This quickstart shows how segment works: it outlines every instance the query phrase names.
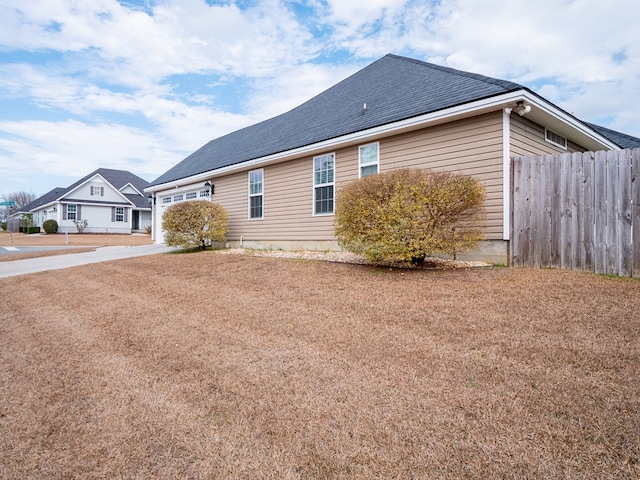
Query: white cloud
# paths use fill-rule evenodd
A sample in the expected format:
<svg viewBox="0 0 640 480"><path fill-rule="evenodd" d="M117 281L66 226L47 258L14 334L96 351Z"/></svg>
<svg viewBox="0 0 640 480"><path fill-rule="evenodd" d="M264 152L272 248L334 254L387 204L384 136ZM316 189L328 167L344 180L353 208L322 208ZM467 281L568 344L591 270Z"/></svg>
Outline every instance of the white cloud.
<svg viewBox="0 0 640 480"><path fill-rule="evenodd" d="M495 0L454 0L441 4L436 12L436 19L429 27L430 47L423 53L430 61L469 71L511 80L526 85L544 85L540 93L548 99L585 120L611 116L628 117L629 101L640 98L640 30L624 27L637 13L637 3L633 0L621 0L613 7L605 2L590 0L563 1L541 0L534 4L521 0L506 2ZM628 133L640 136L640 125L621 120L617 125L623 125Z"/></svg>
<svg viewBox="0 0 640 480"><path fill-rule="evenodd" d="M269 75L280 66L299 63L316 54L318 49L308 31L297 22L293 14L278 0L267 0L243 10L234 4L210 5L203 0L168 0L154 6L152 14L124 7L115 0L87 0L80 2L42 0L14 1L0 8L0 13L5 15L0 32L0 44L10 48L32 50L49 50L74 53L70 59L78 69L86 69L94 77L114 84L142 87L173 74L217 71L240 75L262 76Z"/></svg>
<svg viewBox="0 0 640 480"><path fill-rule="evenodd" d="M279 75L265 79L260 79L255 82L252 90L247 98L246 109L255 121L263 120L283 113L296 107L347 77L359 69L354 65L335 65L331 66L312 64L308 64L284 69Z"/></svg>
<svg viewBox="0 0 640 480"><path fill-rule="evenodd" d="M12 153L2 157L3 167L15 174L49 174L60 175L87 172L100 167L130 169L131 165L147 159L151 151L157 156L151 168L160 170L176 161L171 146L151 133L122 126L105 124L89 125L73 120L63 122L26 121L22 122L0 122L0 131L4 133L0 138L0 151L7 151ZM144 166L145 171L149 171L149 166ZM30 162L24 162L27 157Z"/></svg>

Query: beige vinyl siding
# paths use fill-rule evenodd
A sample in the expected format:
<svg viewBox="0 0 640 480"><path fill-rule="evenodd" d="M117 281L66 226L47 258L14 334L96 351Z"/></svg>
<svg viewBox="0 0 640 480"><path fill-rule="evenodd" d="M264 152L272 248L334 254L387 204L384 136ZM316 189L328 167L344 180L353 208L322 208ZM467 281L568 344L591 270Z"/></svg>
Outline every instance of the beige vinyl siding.
<svg viewBox="0 0 640 480"><path fill-rule="evenodd" d="M486 239L502 239L502 111L420 130L391 137L380 139L380 172L395 168L412 167L440 169L472 175L480 180L487 189L486 213ZM313 156L264 167L263 186L263 219L248 220L248 170L215 179L215 194L212 200L226 206L229 216L228 240L237 241L242 236L244 240L290 240L294 241L317 240L333 240L334 215L313 215ZM322 153L335 153L335 187L337 193L341 186L358 178L358 144L341 149L329 150Z"/></svg>
<svg viewBox="0 0 640 480"><path fill-rule="evenodd" d="M486 187L487 199L485 205L486 221L485 237L490 240L501 240L503 227L503 171L502 148L502 111L500 111L437 126L381 140L380 157L380 171L384 172L395 168L410 167L428 168L456 172L474 176Z"/></svg>
<svg viewBox="0 0 640 480"><path fill-rule="evenodd" d="M511 139L510 152L511 156L538 155L552 153L579 152L585 151L586 149L568 140L566 150L545 140L545 128L542 126L526 118L515 115L511 115L511 122L510 126L511 132Z"/></svg>
<svg viewBox="0 0 640 480"><path fill-rule="evenodd" d="M213 200L222 204L227 208L229 216L229 240L236 241L242 236L244 240L333 240L333 215L313 216L313 181L312 156L300 159L278 164L265 166L263 176L263 219L248 219L248 172L243 172L216 179L216 192ZM340 167L337 163L340 156L336 155L336 175L339 175Z"/></svg>

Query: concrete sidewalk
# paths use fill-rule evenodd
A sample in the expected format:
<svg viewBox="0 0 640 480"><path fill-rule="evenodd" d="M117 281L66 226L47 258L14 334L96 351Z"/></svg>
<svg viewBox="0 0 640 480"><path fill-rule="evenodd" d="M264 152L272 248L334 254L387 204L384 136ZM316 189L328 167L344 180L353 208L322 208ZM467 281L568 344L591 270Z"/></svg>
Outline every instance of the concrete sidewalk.
<svg viewBox="0 0 640 480"><path fill-rule="evenodd" d="M162 245L152 244L153 245L129 246L116 246L102 247L90 252L79 253L2 262L0 262L0 278L4 278L14 276L67 268L77 266L127 258L163 253L169 252L176 249L163 244Z"/></svg>

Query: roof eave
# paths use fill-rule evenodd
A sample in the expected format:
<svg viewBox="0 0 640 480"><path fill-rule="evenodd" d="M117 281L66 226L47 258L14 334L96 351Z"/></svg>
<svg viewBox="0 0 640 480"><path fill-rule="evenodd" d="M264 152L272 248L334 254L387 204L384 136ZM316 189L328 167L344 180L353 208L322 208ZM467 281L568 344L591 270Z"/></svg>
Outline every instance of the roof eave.
<svg viewBox="0 0 640 480"><path fill-rule="evenodd" d="M598 150L607 149L618 150L620 147L576 118L535 94L527 89L521 89L499 95L485 98L383 125L326 140L283 152L265 156L168 182L147 187L143 191L150 193L173 189L200 182L205 182L216 177L290 160L385 137L412 131L452 121L475 116L506 108L513 108L520 100L532 106L531 111L525 116L547 127L590 150Z"/></svg>

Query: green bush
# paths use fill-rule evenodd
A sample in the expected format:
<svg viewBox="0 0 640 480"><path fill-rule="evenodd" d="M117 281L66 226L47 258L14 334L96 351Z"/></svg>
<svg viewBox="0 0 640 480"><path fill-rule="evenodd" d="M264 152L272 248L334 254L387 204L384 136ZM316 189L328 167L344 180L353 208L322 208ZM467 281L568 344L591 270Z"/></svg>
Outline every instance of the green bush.
<svg viewBox="0 0 640 480"><path fill-rule="evenodd" d="M338 193L336 204L335 233L339 243L345 250L363 255L370 261L377 262L385 260L420 263L429 255L436 253L454 254L463 249L472 249L481 239L482 206L485 198L485 189L478 181L468 176L446 172L439 172L423 169L399 169L365 177L345 185Z"/></svg>
<svg viewBox="0 0 640 480"><path fill-rule="evenodd" d="M26 227L26 232L27 234L31 234L40 233L40 227L38 226L33 226L29 227Z"/></svg>
<svg viewBox="0 0 640 480"><path fill-rule="evenodd" d="M43 230L48 234L53 234L57 233L58 229L58 224L56 220L50 219L43 222Z"/></svg>
<svg viewBox="0 0 640 480"><path fill-rule="evenodd" d="M227 212L221 205L205 200L194 200L174 204L165 211L162 222L162 227L165 231L165 241L168 245L186 248L193 248L198 247L203 249L212 243L224 241L227 230Z"/></svg>
<svg viewBox="0 0 640 480"><path fill-rule="evenodd" d="M0 225L3 231L7 231L7 222L2 222Z"/></svg>

